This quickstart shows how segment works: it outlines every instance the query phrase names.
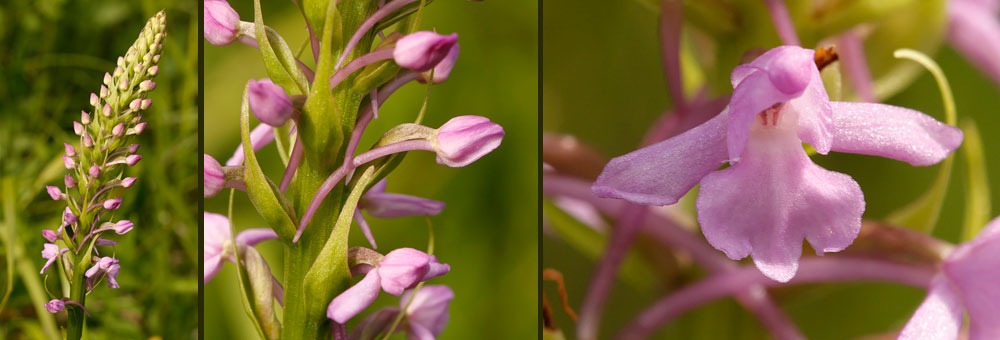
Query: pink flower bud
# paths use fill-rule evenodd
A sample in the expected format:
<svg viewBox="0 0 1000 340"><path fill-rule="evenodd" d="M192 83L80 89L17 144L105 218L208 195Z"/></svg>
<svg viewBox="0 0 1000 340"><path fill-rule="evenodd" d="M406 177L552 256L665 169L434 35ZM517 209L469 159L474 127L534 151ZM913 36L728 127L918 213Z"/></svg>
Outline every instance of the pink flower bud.
<svg viewBox="0 0 1000 340"><path fill-rule="evenodd" d="M70 157L74 157L76 154L76 150L69 144L64 142L65 154Z"/></svg>
<svg viewBox="0 0 1000 340"><path fill-rule="evenodd" d="M152 100L153 99L144 99L141 104L140 108L143 110L147 109L151 106Z"/></svg>
<svg viewBox="0 0 1000 340"><path fill-rule="evenodd" d="M116 233L120 235L126 234L128 232L133 228L134 224L131 222L127 220L120 220L114 224L113 228Z"/></svg>
<svg viewBox="0 0 1000 340"><path fill-rule="evenodd" d="M110 106L107 102L102 109L102 114L106 117L110 117L112 111Z"/></svg>
<svg viewBox="0 0 1000 340"><path fill-rule="evenodd" d="M51 300L45 304L45 308L48 312L52 313L56 313L63 310L65 308L65 304L62 300L54 299L52 300Z"/></svg>
<svg viewBox="0 0 1000 340"><path fill-rule="evenodd" d="M214 158L204 153L204 197L206 198L215 196L224 188L225 182L225 175L221 166Z"/></svg>
<svg viewBox="0 0 1000 340"><path fill-rule="evenodd" d="M117 136L121 136L124 134L125 126L124 128L124 123L117 123L112 129L112 134L117 137Z"/></svg>
<svg viewBox="0 0 1000 340"><path fill-rule="evenodd" d="M383 290L390 294L398 296L406 289L412 288L424 277L429 270L430 256L418 250L411 248L401 248L389 252L379 264L377 269L381 278L381 286Z"/></svg>
<svg viewBox="0 0 1000 340"><path fill-rule="evenodd" d="M126 157L126 162L129 166L133 166L141 160L142 156L140 155L134 155L134 154Z"/></svg>
<svg viewBox="0 0 1000 340"><path fill-rule="evenodd" d="M64 167L65 165L66 169L73 169L75 166L75 161L70 157L63 155L65 156L62 156L64 163Z"/></svg>
<svg viewBox="0 0 1000 340"><path fill-rule="evenodd" d="M64 178L64 183L67 188L73 188L76 186L76 182L74 178L73 177L69 175L65 175Z"/></svg>
<svg viewBox="0 0 1000 340"><path fill-rule="evenodd" d="M146 122L142 122L133 127L133 134L138 135L142 133L147 124Z"/></svg>
<svg viewBox="0 0 1000 340"><path fill-rule="evenodd" d="M76 121L74 121L73 124L74 133L77 135L81 135L84 131L84 126L80 123Z"/></svg>
<svg viewBox="0 0 1000 340"><path fill-rule="evenodd" d="M82 145L87 148L89 148L93 146L93 141L90 135L88 134L84 134L83 136Z"/></svg>
<svg viewBox="0 0 1000 340"><path fill-rule="evenodd" d="M63 217L63 225L66 226L72 225L77 222L77 216L73 214L72 210L68 207L67 206L64 210Z"/></svg>
<svg viewBox="0 0 1000 340"><path fill-rule="evenodd" d="M106 72L104 76L103 81L104 84L109 86L112 84L113 80L113 79L110 73Z"/></svg>
<svg viewBox="0 0 1000 340"><path fill-rule="evenodd" d="M91 93L90 98L90 103L92 106L96 106L99 101L97 94L93 93Z"/></svg>
<svg viewBox="0 0 1000 340"><path fill-rule="evenodd" d="M130 144L127 150L129 154L133 154L137 152L140 146L140 144Z"/></svg>
<svg viewBox="0 0 1000 340"><path fill-rule="evenodd" d="M121 198L115 198L113 199L109 199L104 201L102 205L103 205L104 209L109 210L114 210L120 207L122 200Z"/></svg>
<svg viewBox="0 0 1000 340"><path fill-rule="evenodd" d="M85 111L81 111L81 118L80 120L83 125L89 125L91 121L91 118L89 114Z"/></svg>
<svg viewBox="0 0 1000 340"><path fill-rule="evenodd" d="M412 33L401 38L397 41L393 53L393 57L396 63L402 67L410 69L419 72L427 71L434 67L446 57L451 49L457 42L458 36L454 33L447 36L428 31L421 31Z"/></svg>
<svg viewBox="0 0 1000 340"><path fill-rule="evenodd" d="M431 141L437 153L437 162L451 167L461 167L469 164L487 154L499 146L504 135L504 129L499 125L491 122L488 118L468 115L453 118L440 127Z"/></svg>
<svg viewBox="0 0 1000 340"><path fill-rule="evenodd" d="M121 90L123 91L129 88L130 85L129 80L128 78L122 78L118 85L119 90Z"/></svg>
<svg viewBox="0 0 1000 340"><path fill-rule="evenodd" d="M459 44L456 43L449 51L447 55L433 68L433 83L436 84L441 83L448 79L449 75L457 60L459 49ZM426 83L427 79L430 75L430 71L422 73L418 81L421 83Z"/></svg>
<svg viewBox="0 0 1000 340"><path fill-rule="evenodd" d="M155 89L156 85L156 83L151 80L143 80L139 85L140 89L143 91L149 91ZM156 69L156 66L152 67Z"/></svg>
<svg viewBox="0 0 1000 340"><path fill-rule="evenodd" d="M94 165L90 167L88 173L91 176L89 177L95 178L99 176L101 172L101 170L99 166L98 165Z"/></svg>
<svg viewBox="0 0 1000 340"><path fill-rule="evenodd" d="M255 117L264 123L276 127L284 125L286 121L290 118L294 110L290 99L283 88L275 84L269 79L254 80L250 79L248 86L248 96L249 104Z"/></svg>
<svg viewBox="0 0 1000 340"><path fill-rule="evenodd" d="M137 98L130 102L129 107L130 110L136 111L140 109L141 105L142 99Z"/></svg>
<svg viewBox="0 0 1000 340"><path fill-rule="evenodd" d="M109 90L106 85L102 85L100 91L100 97L103 98L107 97L109 94ZM92 105L96 106L97 103L95 102L96 103L92 103Z"/></svg>
<svg viewBox="0 0 1000 340"><path fill-rule="evenodd" d="M58 235L59 234L54 231L47 229L43 229L42 232L43 237L50 242L54 242L58 239Z"/></svg>
<svg viewBox="0 0 1000 340"><path fill-rule="evenodd" d="M158 73L158 66L152 66L147 70L147 74L150 76L156 76ZM155 88L155 84L154 82L154 86Z"/></svg>
<svg viewBox="0 0 1000 340"><path fill-rule="evenodd" d="M125 188L129 188L134 184L137 179L137 177L128 177L122 180L122 186Z"/></svg>
<svg viewBox="0 0 1000 340"><path fill-rule="evenodd" d="M59 200L63 199L63 195L61 191L58 187L52 186L46 186L46 189L48 193L53 200Z"/></svg>
<svg viewBox="0 0 1000 340"><path fill-rule="evenodd" d="M203 6L204 10L204 35L206 40L210 43L217 46L225 46L235 41L237 28L240 21L238 13L224 0L209 0L204 2Z"/></svg>

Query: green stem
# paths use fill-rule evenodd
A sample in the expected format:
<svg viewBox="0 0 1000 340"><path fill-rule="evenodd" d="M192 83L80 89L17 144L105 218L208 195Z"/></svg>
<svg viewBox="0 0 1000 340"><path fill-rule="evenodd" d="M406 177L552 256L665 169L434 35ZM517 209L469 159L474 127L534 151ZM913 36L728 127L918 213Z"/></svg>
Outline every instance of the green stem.
<svg viewBox="0 0 1000 340"><path fill-rule="evenodd" d="M90 262L89 256L84 256L73 270L70 299L79 303L85 306L86 290L86 280L84 276L85 268ZM66 340L80 340L82 336L86 316L83 310L75 306L67 305L68 318Z"/></svg>

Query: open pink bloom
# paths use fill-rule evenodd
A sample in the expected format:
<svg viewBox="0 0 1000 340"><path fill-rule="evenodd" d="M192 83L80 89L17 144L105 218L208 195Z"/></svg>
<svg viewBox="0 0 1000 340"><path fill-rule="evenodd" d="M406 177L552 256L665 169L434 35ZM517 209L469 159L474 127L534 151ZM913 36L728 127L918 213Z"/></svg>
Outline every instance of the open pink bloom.
<svg viewBox="0 0 1000 340"><path fill-rule="evenodd" d="M963 137L961 131L914 110L882 104L829 101L813 59L814 51L792 46L781 46L768 51L749 64L738 66L732 73L733 93L728 107L707 122L676 136L611 160L591 189L600 197L625 199L638 204L667 205L675 203L695 185L700 183L700 192L696 204L702 230L708 242L734 260L750 256L764 275L785 283L795 275L803 238L819 253L840 251L852 243L860 229L865 203L860 187L850 176L826 170L814 164L802 148L801 143L810 143L821 155L833 151L882 156L921 166L936 164L960 145ZM727 159L731 166L715 172Z"/></svg>
<svg viewBox="0 0 1000 340"><path fill-rule="evenodd" d="M42 275L50 265L55 262L60 255L70 250L66 248L59 249L58 245L51 243L45 243L43 247L41 254L43 258L47 259L40 272Z"/></svg>
<svg viewBox="0 0 1000 340"><path fill-rule="evenodd" d="M406 290L415 287L419 282L443 275L451 269L448 265L439 263L436 258L418 250L410 248L399 248L388 253L375 268L370 269L362 280L333 299L328 307L327 316L336 322L343 324L369 306L376 298L380 290L398 296Z"/></svg>
<svg viewBox="0 0 1000 340"><path fill-rule="evenodd" d="M969 340L1000 339L1000 271L996 271L1000 266L1000 218L996 218L974 239L959 246L942 262L940 271L932 280L927 296L900 334L899 339L912 340L948 340L957 339L963 323L963 306L969 317Z"/></svg>
<svg viewBox="0 0 1000 340"><path fill-rule="evenodd" d="M967 58L973 64L979 68L996 83L1000 83L1000 64L996 57L1000 52L1000 23L997 18L997 14L1000 9L1000 1L994 0L952 0L947 3L949 23L948 35L950 44Z"/></svg>
<svg viewBox="0 0 1000 340"><path fill-rule="evenodd" d="M406 330L409 334L409 339L428 340L433 340L443 332L449 318L448 307L455 294L447 285L427 285L419 289L408 307L406 305L414 291L407 291L401 298L400 308L406 308L406 316L407 324Z"/></svg>
<svg viewBox="0 0 1000 340"><path fill-rule="evenodd" d="M235 251L231 245L231 237L229 221L227 217L219 214L205 212L204 217L204 283L208 283L221 269L225 261L234 262L233 252ZM237 244L245 246L253 246L264 241L279 238L273 229L265 228L245 229L236 235Z"/></svg>

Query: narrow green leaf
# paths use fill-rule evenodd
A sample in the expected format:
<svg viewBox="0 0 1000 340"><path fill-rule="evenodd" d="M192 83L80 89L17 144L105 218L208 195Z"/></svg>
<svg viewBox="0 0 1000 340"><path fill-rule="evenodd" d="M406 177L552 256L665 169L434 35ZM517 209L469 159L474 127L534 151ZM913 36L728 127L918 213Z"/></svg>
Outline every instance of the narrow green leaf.
<svg viewBox="0 0 1000 340"><path fill-rule="evenodd" d="M324 23L329 0L302 0L301 3L303 13L314 32L312 32L318 36L323 36Z"/></svg>
<svg viewBox="0 0 1000 340"><path fill-rule="evenodd" d="M297 60L285 41L277 32L264 25L259 0L255 0L255 34L268 75L272 81L281 86L292 95L308 93L308 82L304 74L298 67Z"/></svg>
<svg viewBox="0 0 1000 340"><path fill-rule="evenodd" d="M250 246L242 246L241 250L243 253L244 268L253 294L254 309L263 332L267 335L268 339L279 339L281 325L274 310L274 303L271 271L263 258L256 249Z"/></svg>
<svg viewBox="0 0 1000 340"><path fill-rule="evenodd" d="M320 164L322 168L335 161L321 157L331 152L338 153L343 143L344 133L341 127L341 117L336 108L328 79L333 75L334 54L330 46L341 39L341 21L339 12L336 7L335 1L331 1L327 7L326 18L320 44L321 49L313 83L303 108L303 113L300 119L298 131L302 136L305 157L309 157L312 164Z"/></svg>
<svg viewBox="0 0 1000 340"><path fill-rule="evenodd" d="M885 221L895 224L905 226L930 233L939 219L951 174L954 156L950 154L941 164L938 174L929 190L913 202L889 214ZM912 60L922 65L933 75L939 87L944 108L946 124L956 125L957 117L952 92L947 79L938 65L930 58L918 51L907 49L899 49L894 52L895 58L903 58Z"/></svg>
<svg viewBox="0 0 1000 340"><path fill-rule="evenodd" d="M361 197L371 180L375 171L374 167L368 166L361 174L347 197L333 230L316 259L307 272L304 279L305 295L310 297L310 303L307 307L307 314L311 315L316 311L322 312L330 301L340 292L348 287L351 277L350 271L347 265L348 237L355 210Z"/></svg>
<svg viewBox="0 0 1000 340"><path fill-rule="evenodd" d="M607 237L581 223L547 199L543 202L543 213L549 224L562 240L589 259L595 261L603 255L607 241ZM635 251L629 251L622 263L618 276L633 287L648 292L652 291L656 283L652 278L659 277L652 265L642 260Z"/></svg>
<svg viewBox="0 0 1000 340"><path fill-rule="evenodd" d="M252 147L250 139L249 119L250 111L247 96L248 87L245 87L241 109L241 134L245 155L244 160L245 172L244 177L248 195L259 214L264 218L267 223L283 240L291 242L295 232L296 218L291 205L273 182L263 174Z"/></svg>
<svg viewBox="0 0 1000 340"><path fill-rule="evenodd" d="M258 318L258 313L255 304L251 303L252 299L251 297L254 296L249 279L249 275L243 265L243 257L240 252L233 249L233 254L239 282L244 309L254 325L261 338L265 339L269 339L266 334ZM230 235L230 245L236 245L235 237L236 233L235 226L233 220L233 203L235 195L235 189L230 189L230 196L227 216L229 221Z"/></svg>
<svg viewBox="0 0 1000 340"><path fill-rule="evenodd" d="M962 242L974 239L992 216L990 211L991 201L985 158L985 154L982 139L975 121L969 119L963 121L961 126L964 133L963 152L966 163L966 198L964 224L962 235Z"/></svg>

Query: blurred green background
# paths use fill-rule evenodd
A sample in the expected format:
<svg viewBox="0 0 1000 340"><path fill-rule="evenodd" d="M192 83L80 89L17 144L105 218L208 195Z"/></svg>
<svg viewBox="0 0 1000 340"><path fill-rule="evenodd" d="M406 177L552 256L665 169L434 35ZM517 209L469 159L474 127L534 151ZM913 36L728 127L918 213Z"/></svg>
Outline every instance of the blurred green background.
<svg viewBox="0 0 1000 340"><path fill-rule="evenodd" d="M662 74L658 41L658 1L628 1L614 2L553 0L543 3L543 131L573 134L609 158L635 150L648 127L672 105ZM850 283L827 285L814 285L777 291L774 296L809 339L842 339L899 330L925 295L923 290L891 284ZM939 170L937 166L917 168L898 161L869 156L833 153L827 156L816 156L812 159L825 168L851 175L863 188L867 205L865 219L882 219L892 211L908 203L927 190ZM941 65L953 89L960 120L974 118L983 137L988 174L1000 169L1000 88L945 43L931 56ZM694 339L761 339L769 337L756 320L731 299L724 299L676 319L655 338ZM542 268L555 268L565 274L570 303L578 308L596 264L559 238L546 233L543 237ZM662 287L646 292L620 280L609 298L601 328L601 338L610 337L648 305L674 288ZM741 15L736 23L718 21L718 25L735 24L736 30L723 38L732 41L756 35L755 47L772 47L780 44L761 1L684 1L707 7L722 4L760 8L751 14ZM933 234L950 242L958 241L965 205L965 157L959 149L941 216ZM886 103L917 109L943 121L941 98L933 78L923 70L917 79L901 92L888 99ZM559 327L572 339L574 324L559 308L554 284L544 284ZM714 75L713 96L731 90L727 75L738 59L730 59L726 69ZM991 217L1000 211L1000 181L992 178L988 189L993 195ZM901 43L897 41L875 40L866 43L870 53L880 45ZM792 10L811 1L790 1ZM801 33L808 44L817 39ZM925 3L899 1L886 3ZM913 23L928 22L910 18ZM689 22L685 34L691 35Z"/></svg>
<svg viewBox="0 0 1000 340"><path fill-rule="evenodd" d="M435 256L452 267L451 272L428 283L449 285L457 294L450 307L451 318L440 339L524 339L537 337L537 228L538 62L537 3L530 1L495 1L473 2L449 0L432 2L425 10L421 29L435 29L441 33L458 32L461 49L457 64L447 81L433 87L424 124L435 128L455 115L482 115L503 126L507 134L498 149L465 168L450 168L436 164L432 153L412 152L388 178L388 190L447 202L447 208L432 220L435 233ZM222 47L212 46L202 39L205 61L205 152L223 163L231 156L239 140L238 123L242 89L248 80L266 77L261 57L255 49L238 44ZM258 337L243 307L233 266L229 263L205 288L205 338L253 339ZM391 126L412 121L420 107L426 87L415 83L400 88L380 109L380 117L369 126L360 147L368 147ZM427 248L427 226L423 216L393 219L368 218L381 252L401 247ZM300 12L288 1L262 1L264 22L282 35L293 51L297 51L307 37ZM234 222L238 230L265 226L244 193L237 192ZM273 144L257 152L265 173L278 183L284 169ZM279 280L283 269L281 245L272 240L258 246ZM229 195L227 191L205 202L205 211L225 214ZM398 304L398 298L382 293L374 305L349 323L349 330L364 316L382 306ZM244 21L253 21L252 1L230 1ZM369 245L354 223L351 235L350 246ZM308 50L301 59L313 66Z"/></svg>
<svg viewBox="0 0 1000 340"><path fill-rule="evenodd" d="M104 236L120 242L113 250L121 261L118 290L102 286L90 294L86 302L92 317L87 320L87 336L92 339L197 339L198 315L198 205L194 203L200 197L198 139L198 2L155 0L90 0L72 1L50 0L15 0L0 2L0 112L0 278L0 294L12 287L9 300L0 312L0 339L56 339L59 329L65 326L66 313L49 314L41 305L49 300L41 286L43 277L37 273L45 261L39 254L44 240L39 231L58 225L64 205L49 198L43 186L61 184L65 171L61 161L64 141L76 141L71 125L89 105L89 94L99 90L104 72L113 71L117 57L125 53L149 18L163 8L167 15L167 31L153 103L144 116L149 125L137 140L143 160L126 173L139 178L135 186L125 191L118 216L135 222L133 231L123 236ZM58 280L49 269L48 288L59 295Z"/></svg>

